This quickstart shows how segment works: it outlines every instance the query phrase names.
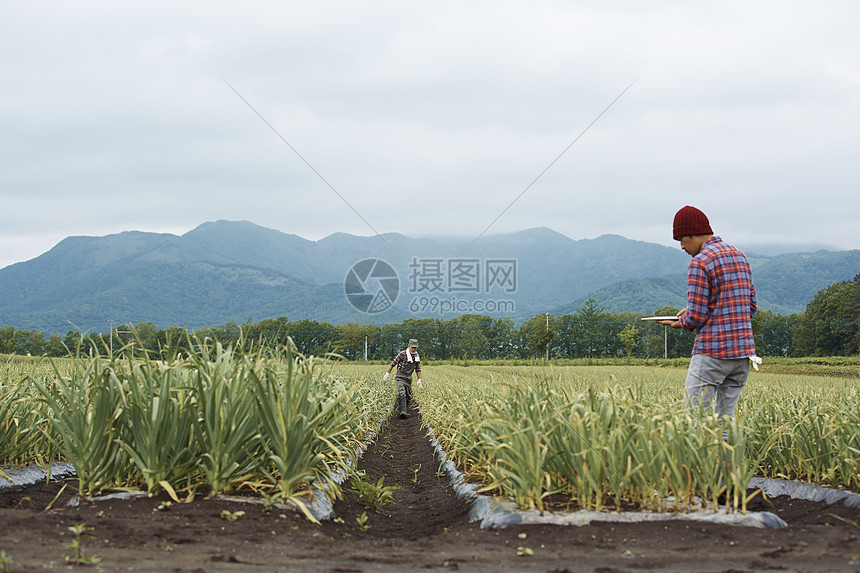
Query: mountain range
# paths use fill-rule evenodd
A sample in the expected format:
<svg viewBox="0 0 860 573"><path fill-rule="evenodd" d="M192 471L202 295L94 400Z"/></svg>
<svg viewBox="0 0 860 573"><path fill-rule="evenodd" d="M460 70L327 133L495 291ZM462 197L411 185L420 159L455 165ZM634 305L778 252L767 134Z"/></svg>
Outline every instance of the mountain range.
<svg viewBox="0 0 860 573"><path fill-rule="evenodd" d="M349 322L384 324L416 317L450 318L457 314L472 313L523 320L540 313L571 314L590 298L607 311L650 313L663 306L683 307L685 297L685 270L690 257L679 249L610 235L576 241L545 227L484 237L475 243L457 238L412 238L399 234L362 237L339 233L314 241L242 221L205 222L182 236L132 231L100 237L68 237L39 257L0 269L0 324L49 333L73 330L106 332L110 324L152 322L161 328L177 325L192 328L286 316L289 320L310 319L338 324ZM822 251L765 255L749 253L760 307L782 315L802 311L818 290L836 281L852 279L860 270L860 250Z"/></svg>

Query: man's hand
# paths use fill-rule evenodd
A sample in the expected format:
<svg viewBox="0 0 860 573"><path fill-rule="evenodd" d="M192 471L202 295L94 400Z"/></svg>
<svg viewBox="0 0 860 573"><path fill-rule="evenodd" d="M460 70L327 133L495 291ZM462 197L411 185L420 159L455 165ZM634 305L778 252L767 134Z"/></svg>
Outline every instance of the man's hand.
<svg viewBox="0 0 860 573"><path fill-rule="evenodd" d="M422 382L421 378L418 378L417 381L418 388L422 388Z"/></svg>
<svg viewBox="0 0 860 573"><path fill-rule="evenodd" d="M386 372L383 376L383 381L386 382L389 380L390 376L390 372Z"/></svg>
<svg viewBox="0 0 860 573"><path fill-rule="evenodd" d="M677 329L682 328L679 321L681 316L684 314L685 310L680 310L677 315L678 318L674 320L665 320L655 321L659 324Z"/></svg>
<svg viewBox="0 0 860 573"><path fill-rule="evenodd" d="M749 356L749 358L751 362L752 367L757 371L759 370L759 365L762 364L762 359L754 354Z"/></svg>

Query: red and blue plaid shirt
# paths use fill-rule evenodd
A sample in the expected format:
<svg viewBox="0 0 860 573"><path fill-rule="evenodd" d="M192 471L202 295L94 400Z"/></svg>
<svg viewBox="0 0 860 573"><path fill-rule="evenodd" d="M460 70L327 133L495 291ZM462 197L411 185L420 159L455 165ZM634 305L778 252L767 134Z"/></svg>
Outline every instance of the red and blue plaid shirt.
<svg viewBox="0 0 860 573"><path fill-rule="evenodd" d="M398 353L389 366L396 366L398 371L400 370L403 365L407 363L408 360L406 355L409 350L403 350ZM420 378L421 370L420 361L413 359L415 364L415 370Z"/></svg>
<svg viewBox="0 0 860 573"><path fill-rule="evenodd" d="M692 354L704 354L719 359L738 359L754 355L755 349L751 321L757 310L756 294L749 263L745 255L738 249L722 241L720 237L714 236L707 241L700 252L691 261L688 268L687 289L687 306L679 321L682 328L697 331Z"/></svg>

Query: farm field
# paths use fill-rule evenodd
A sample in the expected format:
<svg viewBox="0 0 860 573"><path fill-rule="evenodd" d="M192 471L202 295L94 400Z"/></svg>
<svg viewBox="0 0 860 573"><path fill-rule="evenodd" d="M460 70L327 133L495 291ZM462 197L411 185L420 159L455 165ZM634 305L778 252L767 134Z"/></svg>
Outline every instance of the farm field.
<svg viewBox="0 0 860 573"><path fill-rule="evenodd" d="M731 570L860 571L860 510L781 498L763 501L759 495L749 500L748 511L772 511L789 523L786 529L763 529L677 521L654 523L603 523L580 527L521 525L490 532L468 521L466 505L457 499L446 476L442 476L421 422L429 424L471 479L489 486L488 494L504 492L526 507L558 503L560 484L551 476L546 492L538 487L556 471L542 466L518 472L508 444L526 443L530 425L551 438L560 431L545 424L560 412L573 421L570 404L593 404L579 412L583 424L610 405L614 411L628 413L626 428L644 424L655 412L664 417L683 410L683 368L621 367L425 366L424 388L417 392L418 408L408 420L385 419L393 397L377 384L384 367L342 363L325 372L325 380L363 381L349 399L369 409L382 408L382 417L368 416L358 427L382 428L358 463L368 482L396 486L393 504L373 513L349 491L333 506L336 518L313 524L299 512L212 499L200 494L190 503L173 503L168 488L152 486L153 496L121 501L100 500L67 507L78 480L59 494L61 485L54 483L0 493L0 516L6 525L0 533L0 547L13 561L11 570L66 570L63 544L71 541L70 525L86 523L95 539L84 542L85 553L102 557L93 567L108 570L231 571L235 570L320 571L462 570L471 571L724 571ZM858 379L769 374L766 370L752 374L738 413L745 474L789 475L858 490L856 444ZM669 454L653 449L650 456L687 455L671 449L677 440L660 426L650 426L647 431L664 435ZM573 489L581 504L592 505L614 496ZM626 494L628 503L648 504L651 500L635 491ZM803 446L819 451L825 442L832 456L803 454ZM521 416L542 404L547 406L532 422ZM549 441L533 450L539 455L558 449ZM220 517L224 511L246 513L233 522ZM497 441L465 439L495 432ZM823 432L816 438L804 424L806 419ZM503 429L502 414L518 421ZM608 484L610 493L619 492L618 484ZM633 403L649 405L643 414ZM603 437L589 434L593 446ZM576 452L569 435L566 450ZM511 483L523 483L522 489L509 489ZM194 478L205 482L212 471ZM633 472L620 472L633 483ZM483 442L484 453L472 442Z"/></svg>

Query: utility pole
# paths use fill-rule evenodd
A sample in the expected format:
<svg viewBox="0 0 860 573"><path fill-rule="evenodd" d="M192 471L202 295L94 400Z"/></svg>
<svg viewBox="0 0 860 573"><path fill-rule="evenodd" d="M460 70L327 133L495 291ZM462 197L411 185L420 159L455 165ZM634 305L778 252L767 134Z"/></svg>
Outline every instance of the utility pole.
<svg viewBox="0 0 860 573"><path fill-rule="evenodd" d="M546 350L546 361L550 360L549 359L549 314L547 311L546 316L546 329L548 340L547 339Z"/></svg>
<svg viewBox="0 0 860 573"><path fill-rule="evenodd" d="M665 361L668 357L667 352L668 345L667 340L668 330L668 326L664 326L664 359Z"/></svg>
<svg viewBox="0 0 860 573"><path fill-rule="evenodd" d="M368 338L366 334L364 344L364 360L367 361L368 347Z"/></svg>

